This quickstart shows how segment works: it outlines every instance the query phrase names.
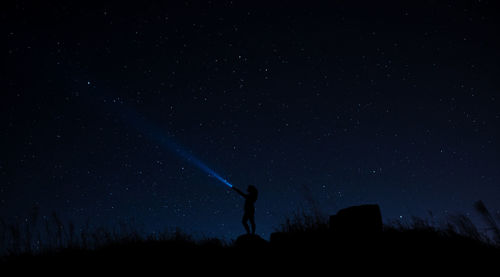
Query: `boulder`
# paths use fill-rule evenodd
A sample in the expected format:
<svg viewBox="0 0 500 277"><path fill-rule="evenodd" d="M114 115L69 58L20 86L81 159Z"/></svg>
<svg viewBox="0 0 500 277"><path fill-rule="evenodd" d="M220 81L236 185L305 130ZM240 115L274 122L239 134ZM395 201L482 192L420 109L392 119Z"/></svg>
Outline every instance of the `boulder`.
<svg viewBox="0 0 500 277"><path fill-rule="evenodd" d="M341 210L335 215L330 216L329 226L331 231L343 235L356 235L363 234L361 235L377 234L382 232L383 226L381 212L379 206L375 204L371 204L369 205L353 206Z"/></svg>
<svg viewBox="0 0 500 277"><path fill-rule="evenodd" d="M268 246L269 242L257 235L246 234L238 237L234 243L234 247L239 248L260 248Z"/></svg>

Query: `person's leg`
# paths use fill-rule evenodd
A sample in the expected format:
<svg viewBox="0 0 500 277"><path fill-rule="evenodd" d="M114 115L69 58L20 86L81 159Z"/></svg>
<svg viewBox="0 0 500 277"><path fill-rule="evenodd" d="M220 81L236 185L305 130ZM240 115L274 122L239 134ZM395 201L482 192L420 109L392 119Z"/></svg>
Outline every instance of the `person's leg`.
<svg viewBox="0 0 500 277"><path fill-rule="evenodd" d="M251 226L252 230L252 234L255 234L256 227L255 223L255 219L253 215L249 217L249 219Z"/></svg>
<svg viewBox="0 0 500 277"><path fill-rule="evenodd" d="M245 212L244 216L243 214L242 223L248 235L249 233L250 235L250 229L247 222L249 219L247 214Z"/></svg>

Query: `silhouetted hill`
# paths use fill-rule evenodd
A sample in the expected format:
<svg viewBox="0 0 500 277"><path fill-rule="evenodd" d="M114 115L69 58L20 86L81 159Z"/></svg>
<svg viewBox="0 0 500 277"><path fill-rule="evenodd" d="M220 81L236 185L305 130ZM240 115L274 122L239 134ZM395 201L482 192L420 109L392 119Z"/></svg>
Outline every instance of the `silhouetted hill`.
<svg viewBox="0 0 500 277"><path fill-rule="evenodd" d="M71 273L80 270L89 270L97 267L118 270L157 269L169 273L180 270L189 272L208 268L224 270L233 270L264 268L278 269L282 272L292 272L298 268L314 270L335 270L346 269L366 271L373 270L386 270L403 267L411 271L438 266L449 271L457 271L466 267L479 269L494 268L500 259L500 248L485 237L480 237L470 226L459 231L457 226L468 226L468 221L463 218L454 225L450 223L447 229L438 229L418 220L411 226L379 226L380 221L367 219L371 223L352 221L359 216L363 219L368 213L379 219L378 207L360 207L340 212L328 221L317 219L311 219L304 221L289 221L282 226L280 230L272 234L269 242L256 235L242 235L232 242L226 242L216 239L196 241L185 235L180 234L166 238L142 239L138 238L112 241L95 248L71 247L34 254L28 253L4 257L2 261L2 270L9 268L28 270L48 270L55 269ZM367 229L352 231L348 225L352 224L358 228L363 225Z"/></svg>
<svg viewBox="0 0 500 277"><path fill-rule="evenodd" d="M401 266L416 267L447 267L451 270L464 266L494 267L500 256L499 248L463 237L450 237L438 233L419 230L410 230L406 231L389 230L369 238L350 237L334 238L329 233L315 232L296 234L288 234L287 238L278 243L273 241L267 242L261 238L244 235L240 237L232 244L225 246L221 244L202 244L186 241L149 241L112 244L95 250L67 249L40 255L24 255L8 258L1 268L48 270L53 269L70 272L77 269L102 268L125 270L129 268L136 270L140 268L189 271L202 268L212 268L219 266L225 269L231 268L236 270L240 267L256 267L277 268L287 271L297 268L311 267L315 269L341 268L348 265L356 267L373 266L392 268Z"/></svg>

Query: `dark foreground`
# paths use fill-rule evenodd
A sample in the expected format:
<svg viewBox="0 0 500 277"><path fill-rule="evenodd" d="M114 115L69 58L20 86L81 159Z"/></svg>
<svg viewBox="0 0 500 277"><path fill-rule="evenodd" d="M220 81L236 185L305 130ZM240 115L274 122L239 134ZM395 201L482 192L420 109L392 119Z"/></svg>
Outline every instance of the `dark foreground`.
<svg viewBox="0 0 500 277"><path fill-rule="evenodd" d="M232 243L225 244L217 240L209 240L202 242L182 240L118 242L94 250L74 249L66 249L38 255L23 255L6 258L2 262L2 271L14 269L18 272L34 271L68 275L105 270L116 273L145 273L171 275L179 276L179 273L210 272L233 275L239 272L265 272L269 270L293 273L297 270L303 271L332 273L345 272L395 273L400 274L419 271L429 273L437 270L458 273L468 270L478 271L496 269L500 261L500 249L490 244L461 236L444 235L436 231L412 230L401 231L389 230L374 234L332 234L326 230L322 231L295 233L274 233L269 242L257 236L242 236Z"/></svg>

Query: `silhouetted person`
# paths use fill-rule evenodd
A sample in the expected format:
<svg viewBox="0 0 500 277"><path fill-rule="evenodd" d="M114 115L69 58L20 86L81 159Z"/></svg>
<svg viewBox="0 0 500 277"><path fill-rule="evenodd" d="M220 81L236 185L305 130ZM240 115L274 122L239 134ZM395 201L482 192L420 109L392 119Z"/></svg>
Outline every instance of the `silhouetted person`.
<svg viewBox="0 0 500 277"><path fill-rule="evenodd" d="M250 229L248 225L247 221L250 221L251 227L251 234L255 234L255 229L256 229L254 216L255 212L255 208L254 203L256 202L258 194L258 191L255 186L251 185L247 187L247 190L248 194L243 193L243 192L235 187L231 188L236 191L238 193L243 197L245 198L244 210L244 214L242 220L243 225L248 235L249 233L250 235Z"/></svg>

